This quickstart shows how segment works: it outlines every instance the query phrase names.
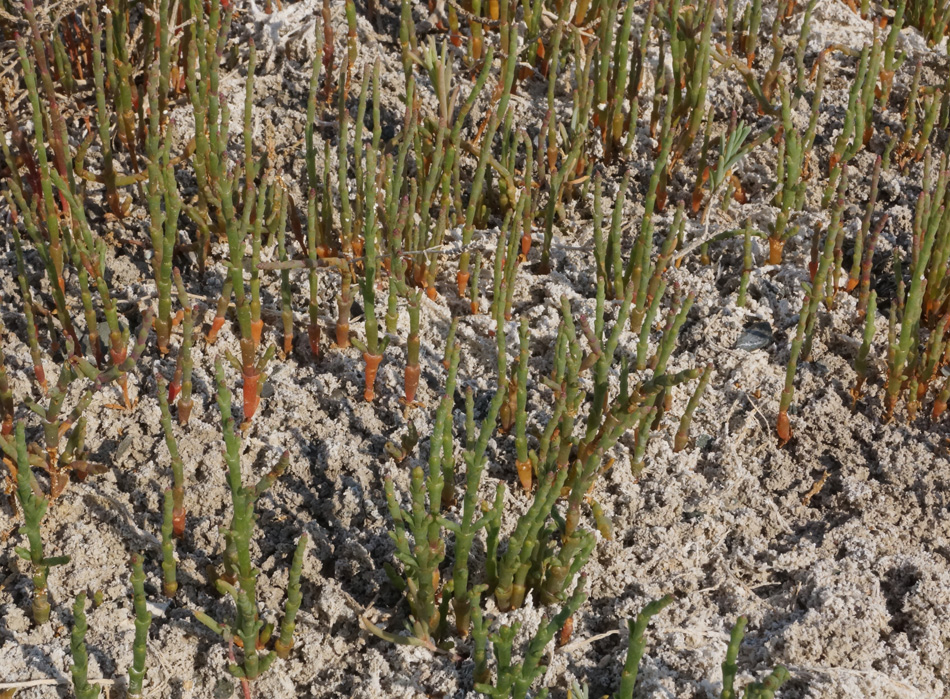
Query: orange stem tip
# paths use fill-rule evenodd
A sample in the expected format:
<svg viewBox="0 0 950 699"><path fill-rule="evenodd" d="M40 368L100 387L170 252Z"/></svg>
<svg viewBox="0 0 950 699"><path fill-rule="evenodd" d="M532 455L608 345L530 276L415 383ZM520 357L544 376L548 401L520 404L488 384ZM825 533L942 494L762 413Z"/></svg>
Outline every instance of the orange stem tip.
<svg viewBox="0 0 950 699"><path fill-rule="evenodd" d="M258 389L260 374L258 370L253 368L243 371L243 384L242 389L244 404L244 417L245 421L249 421L255 413L259 404L260 400Z"/></svg>
<svg viewBox="0 0 950 699"><path fill-rule="evenodd" d="M208 344L214 344L219 332L223 326L225 321L225 317L215 317L206 338Z"/></svg>
<svg viewBox="0 0 950 699"><path fill-rule="evenodd" d="M789 418L786 412L783 411L779 413L777 421L777 433L782 444L784 444L790 440L791 436L790 423Z"/></svg>
<svg viewBox="0 0 950 699"><path fill-rule="evenodd" d="M373 401L375 397L374 386L378 369L382 359L382 354L371 354L365 351L362 356L365 363L365 384L364 399L368 402Z"/></svg>
<svg viewBox="0 0 950 699"><path fill-rule="evenodd" d="M319 326L315 325L308 326L308 336L311 352L317 358L320 354L320 348L321 330ZM285 346L287 344L285 338Z"/></svg>
<svg viewBox="0 0 950 699"><path fill-rule="evenodd" d="M460 297L464 297L468 284L470 277L470 272L460 270L457 274L457 284L458 292Z"/></svg>
<svg viewBox="0 0 950 699"><path fill-rule="evenodd" d="M404 376L405 396L405 400L407 404L413 402L416 394L419 382L421 370L420 365L406 365Z"/></svg>
<svg viewBox="0 0 950 699"><path fill-rule="evenodd" d="M519 462L521 461L516 462L516 466L520 482L526 493L530 493L532 489L533 474L530 459L529 461Z"/></svg>

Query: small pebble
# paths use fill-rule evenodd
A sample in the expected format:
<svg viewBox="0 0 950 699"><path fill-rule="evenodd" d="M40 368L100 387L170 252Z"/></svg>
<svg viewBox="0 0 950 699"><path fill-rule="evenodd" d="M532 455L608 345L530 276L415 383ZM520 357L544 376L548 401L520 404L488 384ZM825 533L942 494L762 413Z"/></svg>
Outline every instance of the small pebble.
<svg viewBox="0 0 950 699"><path fill-rule="evenodd" d="M215 699L227 699L233 696L234 690L233 684L229 680L221 678L214 686L212 693L212 697Z"/></svg>
<svg viewBox="0 0 950 699"><path fill-rule="evenodd" d="M733 348L744 350L750 352L770 346L773 342L773 338L771 325L766 321L758 321L747 326L736 342Z"/></svg>
<svg viewBox="0 0 950 699"><path fill-rule="evenodd" d="M132 445L132 435L128 434L119 444L116 448L114 455L113 460L117 462L129 451Z"/></svg>

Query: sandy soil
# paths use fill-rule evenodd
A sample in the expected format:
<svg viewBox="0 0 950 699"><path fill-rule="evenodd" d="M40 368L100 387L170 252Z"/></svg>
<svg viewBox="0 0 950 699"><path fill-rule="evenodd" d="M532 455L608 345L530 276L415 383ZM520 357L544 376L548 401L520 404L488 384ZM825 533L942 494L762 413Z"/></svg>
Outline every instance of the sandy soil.
<svg viewBox="0 0 950 699"><path fill-rule="evenodd" d="M593 492L614 524L615 538L601 539L586 569L590 599L576 616L572 643L550 653L543 685L562 698L573 678L590 683L592 697L614 691L627 646L626 619L663 593L673 593L677 601L652 622L638 686L638 697L717 697L729 628L741 613L751 620L739 660L744 681L785 663L793 674L782 698L950 697L950 501L947 423L880 421L885 322L878 327L867 397L851 412L852 366L860 336L851 296L839 293L833 312L822 311L813 359L799 367L791 443L779 446L773 424L807 267L809 231L828 213L818 213L822 181L812 181L801 235L789 243L781 268L765 266L767 251L757 244L748 306L734 304L742 262L741 240L713 244L709 266L690 256L670 277L698 295L674 355L673 370L712 363L715 376L694 418L690 448L673 454L672 437L688 392L675 391L673 411L649 446L646 470L638 480L630 474L630 439L614 449L615 464ZM394 341L380 369L375 404L362 402L362 362L357 351L329 350L314 362L300 327L293 356L275 363L260 411L244 438L244 469L261 475L289 448L292 467L260 501L254 558L261 570L260 603L267 619L277 620L284 599L289 561L299 534L309 533L296 649L254 686L258 697L473 697L469 649L463 644L457 656L385 643L360 628L361 613L382 626L405 617L406 608L382 568L394 559L382 478L392 476L402 494L408 490L408 467L388 460L382 446L415 424L423 441L411 459L422 460L444 376L440 360L451 315L464 312L453 291L454 264L448 263L437 301L424 301L422 375L417 408L400 404L405 340ZM90 676L114 680L108 696L122 696L134 632L127 560L131 551L146 551L146 585L154 618L149 641L147 696L201 699L237 695L227 671L227 647L193 619L192 608L226 619L231 603L213 593L207 569L219 563L230 505L212 377L214 359L238 342L227 326L214 346L195 346L195 410L187 429L175 428L187 475L188 532L178 551L180 591L171 602L162 598L159 540L161 491L170 484L169 458L159 422L155 375L171 376L175 360L150 349L129 383L139 405L132 411L113 411L114 391L100 393L86 413L92 459L106 466L106 473L70 486L43 523L48 554L73 558L51 572L52 623L35 629L29 618L29 568L12 553L21 538L8 499L0 497L0 682L58 681L17 692L18 698L68 695L70 604L78 592L102 592L102 604L89 611ZM302 135L314 2L304 0L274 19L251 12L233 38L256 35L264 57L257 79L256 131L263 135L273 123L291 188L305 182ZM528 317L533 334L528 414L541 425L549 409L549 393L538 387L558 328L558 299L566 294L577 312L593 312L589 199L575 202L570 226L562 226L550 276L520 271L514 317ZM882 300L887 297L890 249L906 246L921 174L915 166L883 179L879 208L892 214L878 253L876 277ZM38 393L31 383L12 250L0 253L0 301L8 366L18 402ZM487 317L463 315L458 332L464 348L459 376L484 405L494 389L493 352ZM398 126L402 83L392 10L387 8L377 30L361 17L363 56L384 55L386 107ZM830 42L857 46L871 37L871 27L838 2L821 2L815 16L807 64ZM854 70L855 59L832 53L815 159L827 161ZM114 287L124 289L131 306L153 289L141 248L116 245L110 260ZM708 97L722 119L736 105L748 120L757 118L735 74L715 78ZM643 113L627 216L637 226L652 162ZM737 173L751 194L774 178L775 146L768 142L741 164ZM766 192L713 217L722 228L748 217L763 228L775 219ZM499 436L491 444L485 492L500 479L515 485L512 438ZM861 219L874 155L861 152L852 171L848 225ZM948 62L907 30L904 47L927 60L929 84L942 83ZM898 125L915 60L909 59L897 77L891 107L880 123ZM745 327L765 321L774 341L754 352L734 348ZM496 615L499 622L524 621L519 640L530 637L543 615L530 601L522 611ZM225 84L237 132L243 106L243 69L236 68ZM693 176L686 163L675 173L671 199L688 198ZM192 292L214 300L222 279L220 267ZM505 526L511 528L526 499L512 486ZM530 124L537 117L529 92L515 102ZM305 312L304 278L294 275L296 311ZM673 206L657 218L658 232L669 229ZM700 222L689 221L687 243L703 233ZM620 352L634 349L636 336L624 334ZM509 347L516 346L517 320L508 324ZM400 339L408 332L408 315L401 309ZM148 238L132 221L127 237ZM328 300L336 282L327 275L323 289ZM495 243L486 232L483 250L490 256ZM333 14L343 38L341 2ZM869 150L880 153L884 141L876 135ZM241 380L229 369L232 389ZM424 101L433 97L421 80Z"/></svg>

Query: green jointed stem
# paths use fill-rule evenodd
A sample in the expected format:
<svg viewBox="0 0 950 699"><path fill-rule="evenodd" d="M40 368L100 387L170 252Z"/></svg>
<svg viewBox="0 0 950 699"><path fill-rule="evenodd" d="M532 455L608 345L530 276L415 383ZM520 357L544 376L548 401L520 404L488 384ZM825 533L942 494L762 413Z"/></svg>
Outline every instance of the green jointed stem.
<svg viewBox="0 0 950 699"><path fill-rule="evenodd" d="M732 55L735 42L735 20L736 0L727 0L726 7L726 11L724 23L725 33L725 53L730 56Z"/></svg>
<svg viewBox="0 0 950 699"><path fill-rule="evenodd" d="M628 169L623 176L611 216L604 257L605 281L611 298L623 298L625 285L622 261L621 228L623 220L623 212L630 181L633 174L632 169Z"/></svg>
<svg viewBox="0 0 950 699"><path fill-rule="evenodd" d="M616 43L616 49L614 59L614 76L610 108L610 121L606 126L609 134L606 143L611 153L615 154L620 151L624 135L624 117L623 113L624 93L626 88L632 62L630 58L630 41L634 4L628 2L621 20ZM652 14L656 3L651 2L648 12ZM631 99L631 111L636 109L635 102ZM631 79L638 80L639 76L634 74ZM626 134L627 139L633 137Z"/></svg>
<svg viewBox="0 0 950 699"><path fill-rule="evenodd" d="M848 162L863 144L863 123L866 112L865 106L861 101L861 95L867 80L869 62L871 58L871 47L865 45L862 50L856 75L850 93L842 130L835 143L834 151L829 160L829 175L822 201L822 207L828 206L838 186L838 178L841 174L842 166Z"/></svg>
<svg viewBox="0 0 950 699"><path fill-rule="evenodd" d="M444 543L441 538L441 529L432 514L432 508L439 506L432 496L433 479L441 479L441 470L434 477L431 469L427 487L424 472L419 466L411 471L411 510L402 510L396 501L391 478L385 483L390 512L394 520L394 530L391 535L396 545L397 557L405 566L407 599L416 625L416 634L425 641L434 633L440 622L435 599L439 582L439 566L445 555ZM406 526L410 528L415 544L411 545L406 534ZM426 489L430 494L427 507L426 501Z"/></svg>
<svg viewBox="0 0 950 699"><path fill-rule="evenodd" d="M476 250L473 265L471 276L469 280L469 290L470 312L474 315L479 314L479 283L482 266L482 257L481 250Z"/></svg>
<svg viewBox="0 0 950 699"><path fill-rule="evenodd" d="M280 285L281 315L283 334L283 353L288 356L293 350L294 322L292 303L292 291L289 269L280 269ZM286 219L289 206L287 190L281 187L280 194L277 233L278 258L282 263L289 260L286 245ZM319 350L319 326L317 326L316 333L310 332L311 342L311 348L315 356ZM315 270L311 272L315 274Z"/></svg>
<svg viewBox="0 0 950 699"><path fill-rule="evenodd" d="M927 104L924 119L918 141L914 151L914 155L916 159L920 159L923 155L926 148L928 147L931 133L933 129L938 114L941 101L941 91L936 89Z"/></svg>
<svg viewBox="0 0 950 699"><path fill-rule="evenodd" d="M127 38L128 34L128 15L124 7L118 7L115 2L109 2L115 45L115 51L117 82L117 114L119 125L119 139L130 153L133 165L137 170L137 142L135 116L132 100L140 98L139 94L134 95L133 66L129 53Z"/></svg>
<svg viewBox="0 0 950 699"><path fill-rule="evenodd" d="M673 162L678 161L686 152L695 139L706 113L705 103L712 64L710 53L712 44L711 37L715 9L718 3L708 1L705 6L705 15L702 16L701 33L695 44L693 60L690 70L692 74L687 90L686 103L689 107L689 119L686 127L681 133L673 153Z"/></svg>
<svg viewBox="0 0 950 699"><path fill-rule="evenodd" d="M916 362L915 375L916 386L908 388L908 418L912 421L915 417L921 401L926 395L930 385L936 374L944 356L944 351L946 346L947 332L950 327L950 314L944 314L931 333L922 352Z"/></svg>
<svg viewBox="0 0 950 699"><path fill-rule="evenodd" d="M773 52L772 60L764 75L761 86L763 94L770 99L775 83L778 78L779 71L784 53L784 43L782 33L783 20L788 12L790 0L779 0L773 20L771 35L771 45ZM807 24L803 26L806 39L809 30Z"/></svg>
<svg viewBox="0 0 950 699"><path fill-rule="evenodd" d="M260 289L261 285L259 263L260 265L261 241L265 217L264 212L265 197L267 193L267 184L261 184L256 202L255 213L256 219L254 224L251 228L251 262L249 283L251 299L250 304L251 326L251 333L255 346L260 346L263 330L263 322L261 318L261 308ZM250 205L249 201L246 206Z"/></svg>
<svg viewBox="0 0 950 699"><path fill-rule="evenodd" d="M875 332L875 325L877 306L877 298L876 291L871 291L869 296L861 345L855 361L855 369L857 376L856 382L851 394L855 402L861 395L861 390L867 375L868 367L868 356Z"/></svg>
<svg viewBox="0 0 950 699"><path fill-rule="evenodd" d="M736 699L737 695L734 686L736 676L738 672L737 657L748 620L746 616L739 616L731 632L725 660L722 664L723 688L720 694L720 699Z"/></svg>
<svg viewBox="0 0 950 699"><path fill-rule="evenodd" d="M520 227L523 221L523 216L525 205L530 197L526 195L519 197L515 210L512 230L510 231L506 253L503 284L504 288L502 311L505 320L511 320L516 277L519 266L519 258L517 252L521 238L520 233Z"/></svg>
<svg viewBox="0 0 950 699"><path fill-rule="evenodd" d="M285 465L281 463L254 488L245 487L242 482L241 459L241 441L235 430L234 421L231 412L231 395L225 382L223 366L218 359L215 374L217 389L217 399L222 418L225 446L225 461L228 469L227 480L230 489L233 509L232 520L229 530L234 546L234 558L232 564L242 590L246 591L251 601L256 599L255 593L257 570L252 566L250 556L250 544L255 520L254 505L259 494L257 488L265 489L277 478L273 474L281 472Z"/></svg>
<svg viewBox="0 0 950 699"><path fill-rule="evenodd" d="M97 373L95 369L81 358L75 358L76 363L84 375L93 380L93 384L89 391L85 394L83 400L87 406L93 392L100 390L106 385L114 381L124 378L136 365L144 352L154 316L153 312L149 309L143 314L141 324L131 352L121 363L116 364L104 371ZM78 412L75 408L73 413Z"/></svg>
<svg viewBox="0 0 950 699"><path fill-rule="evenodd" d="M950 401L950 377L946 377L944 380L932 407L931 418L936 421L946 410L947 406Z"/></svg>
<svg viewBox="0 0 950 699"><path fill-rule="evenodd" d="M421 370L419 360L421 343L420 332L420 315L422 290L409 291L408 302L408 310L410 322L410 328L407 340L407 360L404 378L405 397L406 403L412 403L418 386Z"/></svg>
<svg viewBox="0 0 950 699"><path fill-rule="evenodd" d="M48 106L48 121L50 125L49 138L56 170L62 176L68 179L70 184L70 191L76 190L72 169L68 164L68 139L65 122L56 97L56 91L47 56L48 41L41 31L35 14L32 0L24 0L23 8L31 29L33 53L31 57L34 61L43 86ZM38 144L43 142L39 139Z"/></svg>
<svg viewBox="0 0 950 699"><path fill-rule="evenodd" d="M751 67L755 57L758 34L762 12L762 0L753 0L746 10L746 17L743 18L743 23L745 28L743 46L747 61L748 66Z"/></svg>
<svg viewBox="0 0 950 699"><path fill-rule="evenodd" d="M445 369L449 369L450 363L450 359L456 347L456 341L455 341L458 325L458 318L452 318L447 336L442 363Z"/></svg>
<svg viewBox="0 0 950 699"><path fill-rule="evenodd" d="M293 646L293 636L296 625L296 615L300 607L302 597L300 581L304 555L309 537L302 533L297 545L289 573L287 599L280 631L280 635L274 646L277 656L281 658L287 658Z"/></svg>
<svg viewBox="0 0 950 699"><path fill-rule="evenodd" d="M906 58L906 54L902 54L899 58L896 58L896 50L897 40L903 26L903 21L908 0L902 0L897 3L895 14L891 22L889 31L884 44L882 63L882 106L888 104L893 82L894 74Z"/></svg>
<svg viewBox="0 0 950 699"><path fill-rule="evenodd" d="M488 658L489 652L488 647L490 619L485 617L481 608L481 595L487 590L487 585L476 585L470 591L472 614L473 660L474 664L473 681L477 684L488 682L490 678L490 672L488 666Z"/></svg>
<svg viewBox="0 0 950 699"><path fill-rule="evenodd" d="M591 531L577 529L562 544L559 552L549 562L541 583L539 599L542 604L552 604L564 599L570 585L589 558L596 544L596 538Z"/></svg>
<svg viewBox="0 0 950 699"><path fill-rule="evenodd" d="M917 99L919 92L919 88L923 70L922 61L918 60L909 91L907 101L904 112L903 126L904 126L900 141L902 150L908 147L915 129L917 118Z"/></svg>
<svg viewBox="0 0 950 699"><path fill-rule="evenodd" d="M62 420L60 415L69 387L77 377L75 372L69 363L64 363L61 367L57 382L50 390L48 403L45 409L27 400L27 406L41 418L46 450L46 467L50 476L50 498L55 499L65 488L68 483L68 475L60 470L60 444Z"/></svg>
<svg viewBox="0 0 950 699"><path fill-rule="evenodd" d="M173 28L173 21L169 18L170 0L159 0L158 24L159 66L159 90L160 102L159 107L163 115L165 114L169 89L170 68L171 56L173 49L170 35Z"/></svg>
<svg viewBox="0 0 950 699"><path fill-rule="evenodd" d="M528 360L530 355L529 348L529 330L527 318L522 318L519 327L519 358L517 378L517 396L516 401L515 424L516 468L522 485L527 492L531 490L533 474L533 467L528 453L526 428L527 420L527 414L526 410L527 400Z"/></svg>
<svg viewBox="0 0 950 699"><path fill-rule="evenodd" d="M649 336L653 328L654 321L667 286L666 280L661 280L656 294L647 309L642 321L637 345L636 362L636 369L642 371L647 367L648 353L648 344Z"/></svg>
<svg viewBox="0 0 950 699"><path fill-rule="evenodd" d="M320 185L316 169L316 148L314 142L314 122L316 115L317 93L319 85L320 71L322 63L323 43L323 33L320 21L315 21L315 49L308 95L305 131L305 144L306 162L309 187L314 193Z"/></svg>
<svg viewBox="0 0 950 699"><path fill-rule="evenodd" d="M17 498L24 517L24 523L19 532L27 536L29 548L16 547L15 552L23 559L30 562L33 567L33 576L34 596L32 606L33 619L36 624L44 624L49 620L50 610L47 589L47 576L51 566L65 564L70 560L67 556L47 558L44 554L40 527L48 506L48 501L35 493L32 484L32 474L26 444L24 423L18 420L15 430L15 438L17 469Z"/></svg>
<svg viewBox="0 0 950 699"><path fill-rule="evenodd" d="M797 93L802 94L805 90L805 79L806 73L804 60L808 45L811 29L811 21L813 13L818 4L818 0L809 0L802 22L798 43L796 49L795 59L796 65L796 87Z"/></svg>
<svg viewBox="0 0 950 699"><path fill-rule="evenodd" d="M507 241L514 212L509 209L506 213L498 235L493 259L492 276L492 298L490 308L490 314L494 319L498 315L499 307L503 305L503 299L504 295L503 286L505 278L504 273L505 269Z"/></svg>
<svg viewBox="0 0 950 699"><path fill-rule="evenodd" d="M180 273L176 268L173 272L173 277L176 285L179 302L183 309L182 330L182 341L179 352L179 361L181 368L181 394L177 404L177 414L179 425L187 425L192 408L192 382L193 364L192 351L194 336L194 308L185 289Z"/></svg>
<svg viewBox="0 0 950 699"><path fill-rule="evenodd" d="M376 234L376 176L377 154L375 148L370 148L365 151L366 161L366 173L363 196L365 204L363 232L364 244L364 274L360 283L366 316L365 325L366 340L365 346L361 348L365 353L372 355L381 355L389 338L380 341L375 308L375 282L378 269ZM373 78L374 141L378 140L378 133L381 127L379 120L379 87L380 65L378 59L374 67ZM367 391L371 393L371 385L367 377Z"/></svg>
<svg viewBox="0 0 950 699"><path fill-rule="evenodd" d="M6 436L12 433L13 429L14 407L13 393L6 370L4 354L2 348L2 340L0 340L0 435ZM0 326L0 331L2 331L2 326Z"/></svg>
<svg viewBox="0 0 950 699"><path fill-rule="evenodd" d="M135 634L133 644L133 660L129 670L129 679L128 696L133 697L141 697L143 683L146 673L146 663L148 632L152 620L152 616L147 609L144 586L145 578L143 567L143 557L139 554L133 554L131 582L133 590L133 606L135 614Z"/></svg>
<svg viewBox="0 0 950 699"><path fill-rule="evenodd" d="M164 491L163 502L163 520L161 529L162 547L163 592L166 597L172 597L176 594L178 586L175 553L173 518L174 505L172 489L168 489Z"/></svg>
<svg viewBox="0 0 950 699"><path fill-rule="evenodd" d="M679 427L674 438L674 452L681 451L686 445L688 441L689 429L694 412L708 385L713 372L712 365L707 365L704 369L699 384L690 399L681 419Z"/></svg>
<svg viewBox="0 0 950 699"><path fill-rule="evenodd" d="M99 696L101 688L97 685L91 685L88 681L88 653L85 641L85 635L88 628L84 608L86 600L86 595L83 591L77 597L73 606L73 625L71 636L70 646L73 663L70 669L72 677L74 691L77 699L95 699Z"/></svg>
<svg viewBox="0 0 950 699"><path fill-rule="evenodd" d="M375 397L374 386L379 365L389 341L389 336L380 339L375 303L375 283L378 270L378 254L376 236L377 229L376 218L377 186L377 149L381 135L379 96L380 62L377 58L373 72L373 145L365 151L366 165L365 189L362 195L364 203L363 242L363 266L364 274L359 283L362 293L365 315L365 343L355 339L352 343L362 351L365 364L365 382L364 399L371 402Z"/></svg>
<svg viewBox="0 0 950 699"><path fill-rule="evenodd" d="M621 677L620 686L612 699L632 699L640 663L646 647L644 635L650 620L673 602L673 597L669 594L660 599L650 602L638 614L635 619L628 620L629 639L626 658Z"/></svg>
<svg viewBox="0 0 950 699"><path fill-rule="evenodd" d="M157 381L158 389L158 399L161 412L161 423L165 438L165 442L170 455L173 482L172 491L174 532L176 537L180 538L184 536L185 512L183 501L184 491L184 467L173 431L167 396L167 386L163 378L159 377Z"/></svg>
<svg viewBox="0 0 950 699"><path fill-rule="evenodd" d="M354 145L362 145L366 111L372 88L373 72L364 69L359 96L356 120L354 126ZM355 202L356 220L362 220L365 215L364 208L366 204L363 195L366 188L363 157L359 153L354 157L355 189L357 196ZM351 244L353 215L352 215L348 196L341 197L341 217L342 231L341 242L344 252L348 251ZM348 195L349 189L346 181L348 174L342 165L338 175L338 190ZM347 162L346 135L344 128L339 146L338 160L342 163ZM340 108L340 123L344 126L349 117L349 112L341 102ZM349 60L345 57L344 64ZM340 99L345 99L342 94Z"/></svg>
<svg viewBox="0 0 950 699"><path fill-rule="evenodd" d="M696 292L690 292L683 303L681 308L676 313L672 307L670 315L656 354L651 362L655 377L665 374L667 361L672 354L679 332L686 320L696 297Z"/></svg>
<svg viewBox="0 0 950 699"><path fill-rule="evenodd" d="M308 273L308 282L309 298L308 311L309 317L308 334L311 346L311 351L316 359L319 355L319 338L320 332L319 309L319 282L316 267L318 259L318 235L316 205L316 190L311 189L308 197L307 218L307 255L312 265Z"/></svg>
<svg viewBox="0 0 950 699"><path fill-rule="evenodd" d="M404 73L407 80L411 75L413 68L413 64L411 50L415 48L413 39L415 39L415 25L412 18L412 4L411 0L401 0L400 30L399 35Z"/></svg>
<svg viewBox="0 0 950 699"><path fill-rule="evenodd" d="M385 321L386 333L392 335L397 334L399 317L398 306L400 288L405 286L404 276L405 264L394 248L390 246L390 273L387 279L388 294ZM395 233L391 239L395 238Z"/></svg>
<svg viewBox="0 0 950 699"><path fill-rule="evenodd" d="M430 478L435 478L430 485L430 498L437 508L448 509L456 501L456 486L455 482L456 466L454 447L452 411L454 404L458 367L460 360L460 344L454 343L450 349L446 347L449 354L446 383L446 391L438 410L445 411L440 422L438 412L432 439L436 441L436 446L430 446L429 462ZM450 340L454 341L454 332L450 330ZM439 475L434 477L434 468L440 471Z"/></svg>
<svg viewBox="0 0 950 699"><path fill-rule="evenodd" d="M857 308L859 314L864 313L867 308L870 288L870 280L873 258L878 238L887 223L889 216L885 213L872 230L866 241L861 270Z"/></svg>

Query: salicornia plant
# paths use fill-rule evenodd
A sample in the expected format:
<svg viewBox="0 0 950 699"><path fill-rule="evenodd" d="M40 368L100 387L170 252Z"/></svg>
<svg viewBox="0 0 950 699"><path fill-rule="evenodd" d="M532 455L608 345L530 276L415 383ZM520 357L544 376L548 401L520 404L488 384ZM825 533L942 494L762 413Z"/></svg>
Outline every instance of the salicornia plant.
<svg viewBox="0 0 950 699"><path fill-rule="evenodd" d="M748 619L743 616L738 619L732 630L725 660L722 664L723 686L719 699L738 699L739 695L735 685L735 681L738 670L737 660L739 648L743 639ZM745 687L741 695L742 699L774 699L776 691L791 677L788 671L783 665L778 665L773 670L763 681L751 683Z"/></svg>
<svg viewBox="0 0 950 699"><path fill-rule="evenodd" d="M219 360L216 365L217 400L222 417L225 447L225 459L233 509L231 522L225 534L224 575L216 580L218 591L233 598L237 614L231 623L223 625L202 612L194 611L196 618L227 641L237 640L243 651L242 661L233 660L228 669L231 674L240 679L245 695L250 696L250 682L266 672L277 656L276 650L260 650L271 634L259 617L256 582L259 571L253 566L250 550L256 517L255 506L259 497L276 482L289 463L289 454L285 452L276 466L252 487L244 486L241 464L241 441L236 431L231 411L231 394L225 382L224 368ZM294 565L291 570L292 575L288 587L290 594L285 612L287 634L281 633L282 653L290 646L294 619L299 602L296 596L299 586L300 565ZM306 538L302 537L298 544L298 550L306 546Z"/></svg>
<svg viewBox="0 0 950 699"><path fill-rule="evenodd" d="M377 257L376 188L377 150L381 135L379 97L380 64L377 60L373 70L373 119L374 125L372 146L366 150L365 190L363 194L364 209L363 242L363 276L360 282L366 316L365 323L365 343L354 338L352 343L362 352L365 365L365 386L364 397L367 402L375 399L375 379L385 350L388 345L389 337L380 338L375 301L375 289L378 261Z"/></svg>
<svg viewBox="0 0 950 699"><path fill-rule="evenodd" d="M582 578L578 583L573 593L566 601L563 608L552 618L544 619L528 645L521 662L515 662L512 657L512 645L520 625L502 627L497 633L490 636L491 643L497 664L497 678L493 684L484 683L476 684L476 690L493 699L525 699L536 679L542 675L547 668L541 663L545 649L554 637L587 599L587 594L584 589L586 580ZM543 689L533 697L546 697L548 692Z"/></svg>
<svg viewBox="0 0 950 699"><path fill-rule="evenodd" d="M33 619L36 624L44 624L49 620L50 606L47 585L47 578L50 567L69 563L69 556L49 557L45 555L41 532L41 525L48 507L48 500L35 492L34 481L27 452L25 433L25 426L21 420L16 425L15 433L16 451L16 459L17 499L24 516L24 523L19 531L27 537L29 548L16 547L15 551L23 559L31 563L33 567L33 586L34 590L32 607Z"/></svg>

